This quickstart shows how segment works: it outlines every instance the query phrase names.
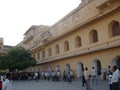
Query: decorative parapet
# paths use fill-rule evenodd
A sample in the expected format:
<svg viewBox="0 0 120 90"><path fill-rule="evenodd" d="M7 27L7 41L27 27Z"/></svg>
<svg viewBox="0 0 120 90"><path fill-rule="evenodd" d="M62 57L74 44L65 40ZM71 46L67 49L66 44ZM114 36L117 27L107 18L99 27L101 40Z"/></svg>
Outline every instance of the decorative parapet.
<svg viewBox="0 0 120 90"><path fill-rule="evenodd" d="M23 44L26 44L33 39L34 36L32 35L24 39Z"/></svg>
<svg viewBox="0 0 120 90"><path fill-rule="evenodd" d="M43 34L41 39L42 43L46 43L52 39L52 34L48 31Z"/></svg>
<svg viewBox="0 0 120 90"><path fill-rule="evenodd" d="M99 9L100 13L107 10L111 8L115 8L113 7L118 6L120 5L120 1L118 0L98 0L96 3L96 7Z"/></svg>

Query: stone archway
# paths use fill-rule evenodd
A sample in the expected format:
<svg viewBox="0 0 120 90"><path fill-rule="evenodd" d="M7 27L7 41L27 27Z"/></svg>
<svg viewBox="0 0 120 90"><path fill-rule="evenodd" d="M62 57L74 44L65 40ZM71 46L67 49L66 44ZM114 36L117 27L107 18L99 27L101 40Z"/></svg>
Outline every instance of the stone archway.
<svg viewBox="0 0 120 90"><path fill-rule="evenodd" d="M52 72L53 69L51 65L48 69L48 71Z"/></svg>
<svg viewBox="0 0 120 90"><path fill-rule="evenodd" d="M111 63L111 66L116 66L120 67L120 55L118 55L114 58L113 59Z"/></svg>
<svg viewBox="0 0 120 90"><path fill-rule="evenodd" d="M60 72L60 65L57 65L56 67L56 71L58 71L59 70Z"/></svg>
<svg viewBox="0 0 120 90"><path fill-rule="evenodd" d="M79 62L77 65L77 78L80 78L82 75L84 68L84 66L82 62Z"/></svg>
<svg viewBox="0 0 120 90"><path fill-rule="evenodd" d="M70 65L71 64L66 64L65 67L65 71L68 72L69 72L71 68Z"/></svg>
<svg viewBox="0 0 120 90"><path fill-rule="evenodd" d="M99 59L95 59L92 63L92 67L94 67L97 72L97 74L101 73L101 61Z"/></svg>

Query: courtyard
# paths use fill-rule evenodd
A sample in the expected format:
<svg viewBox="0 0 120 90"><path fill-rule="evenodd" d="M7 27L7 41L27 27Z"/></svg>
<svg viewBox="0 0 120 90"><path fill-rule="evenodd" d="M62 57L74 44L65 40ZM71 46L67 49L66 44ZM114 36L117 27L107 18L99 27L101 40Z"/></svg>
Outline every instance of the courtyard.
<svg viewBox="0 0 120 90"><path fill-rule="evenodd" d="M81 86L81 81L79 80L73 81L71 85L71 83L68 84L67 82L59 81L61 82L55 82L43 80L40 80L36 82L37 81L31 80L33 81L13 81L14 89L15 90L86 90L86 88ZM102 81L104 80L99 80L97 85L91 85L92 89L93 90L109 90L108 83L108 81L106 80Z"/></svg>

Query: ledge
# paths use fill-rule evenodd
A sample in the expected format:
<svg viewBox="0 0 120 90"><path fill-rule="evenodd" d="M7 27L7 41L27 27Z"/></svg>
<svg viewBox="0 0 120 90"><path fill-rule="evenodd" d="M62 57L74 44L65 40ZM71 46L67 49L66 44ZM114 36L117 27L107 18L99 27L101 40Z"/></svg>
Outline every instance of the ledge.
<svg viewBox="0 0 120 90"><path fill-rule="evenodd" d="M118 47L120 46L120 39L119 37L119 41L115 42L117 41L112 42L114 41L110 42L106 42L95 46L94 45L90 47L86 48L76 51L70 52L56 56L50 57L46 59L43 59L37 62L39 63L36 64L41 64L55 61L69 58L83 55L90 53L96 52L108 49Z"/></svg>

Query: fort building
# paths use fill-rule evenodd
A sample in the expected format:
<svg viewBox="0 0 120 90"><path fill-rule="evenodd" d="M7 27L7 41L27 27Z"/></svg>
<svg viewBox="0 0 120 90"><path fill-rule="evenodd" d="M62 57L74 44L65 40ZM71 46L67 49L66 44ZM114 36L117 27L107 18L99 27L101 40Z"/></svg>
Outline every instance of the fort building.
<svg viewBox="0 0 120 90"><path fill-rule="evenodd" d="M96 70L101 73L106 71L108 66L110 65L111 66L115 65L120 66L120 0L82 0L82 1L78 7L73 10L57 22L51 26L41 25L39 26L35 25L31 26L25 33L25 36L23 40L18 46L23 46L26 50L30 50L30 51L32 55L36 60L37 61L37 65L28 69L30 71L36 70L41 71L55 70L59 70L63 73L63 70L69 71L71 69L73 70L76 77L80 77L83 70L83 68L88 67L88 70L91 72L92 67L95 67Z"/></svg>

